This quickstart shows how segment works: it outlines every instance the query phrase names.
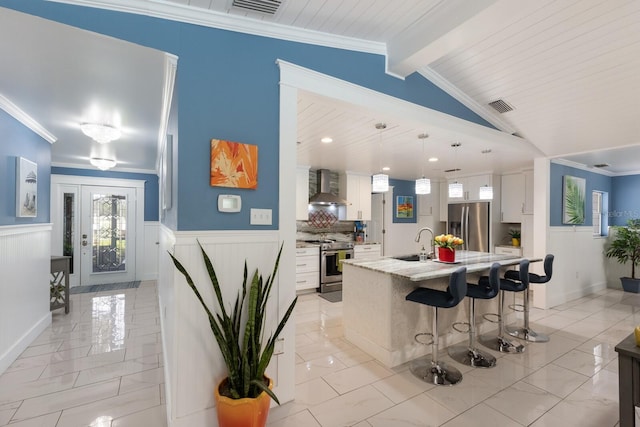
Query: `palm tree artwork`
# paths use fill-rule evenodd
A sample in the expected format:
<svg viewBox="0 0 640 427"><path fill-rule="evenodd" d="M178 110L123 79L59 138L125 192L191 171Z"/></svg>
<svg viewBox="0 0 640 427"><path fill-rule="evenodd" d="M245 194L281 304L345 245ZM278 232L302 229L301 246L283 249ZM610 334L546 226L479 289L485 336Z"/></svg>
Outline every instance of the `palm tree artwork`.
<svg viewBox="0 0 640 427"><path fill-rule="evenodd" d="M585 200L586 202L585 192L586 182L584 178L565 175L563 185L563 224L584 224L585 220Z"/></svg>

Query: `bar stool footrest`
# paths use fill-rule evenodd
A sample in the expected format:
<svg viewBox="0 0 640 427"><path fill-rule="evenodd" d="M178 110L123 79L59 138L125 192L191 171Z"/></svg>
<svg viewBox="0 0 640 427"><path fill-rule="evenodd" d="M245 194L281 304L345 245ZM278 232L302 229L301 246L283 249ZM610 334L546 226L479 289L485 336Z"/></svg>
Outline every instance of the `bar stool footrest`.
<svg viewBox="0 0 640 427"><path fill-rule="evenodd" d="M469 333L470 329L470 323L468 322L454 322L452 325L452 329L453 329L458 332L463 333ZM460 325L464 325L466 327L463 331L463 329L458 329L462 326Z"/></svg>
<svg viewBox="0 0 640 427"><path fill-rule="evenodd" d="M434 337L433 333L419 333L414 336L414 340L419 344L424 345L432 345L434 342ZM420 337L425 337L425 336L430 338L430 342L424 342L420 340Z"/></svg>

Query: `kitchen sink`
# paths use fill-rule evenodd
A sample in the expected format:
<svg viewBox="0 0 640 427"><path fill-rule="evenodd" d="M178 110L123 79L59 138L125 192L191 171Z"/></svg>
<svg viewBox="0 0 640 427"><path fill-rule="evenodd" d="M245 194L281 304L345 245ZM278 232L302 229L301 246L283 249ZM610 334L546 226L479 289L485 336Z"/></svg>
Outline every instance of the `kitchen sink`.
<svg viewBox="0 0 640 427"><path fill-rule="evenodd" d="M420 259L420 255L418 254L412 254L410 255L398 256L392 258L399 260L406 261L419 261ZM431 257L428 257L428 259L431 259Z"/></svg>

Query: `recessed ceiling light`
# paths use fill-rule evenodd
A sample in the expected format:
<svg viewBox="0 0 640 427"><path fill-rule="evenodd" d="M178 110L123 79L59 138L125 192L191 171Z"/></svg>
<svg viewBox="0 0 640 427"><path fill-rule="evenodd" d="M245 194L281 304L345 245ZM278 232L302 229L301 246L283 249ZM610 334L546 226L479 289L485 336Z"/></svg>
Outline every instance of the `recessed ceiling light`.
<svg viewBox="0 0 640 427"><path fill-rule="evenodd" d="M333 139L329 137L323 137L321 140L322 143L329 143L333 142Z"/></svg>
<svg viewBox="0 0 640 427"><path fill-rule="evenodd" d="M431 157L427 160L430 162L437 162L439 159L436 157Z"/></svg>
<svg viewBox="0 0 640 427"><path fill-rule="evenodd" d="M383 169L381 170L385 171L389 171L390 169L390 167L386 166L381 168Z"/></svg>

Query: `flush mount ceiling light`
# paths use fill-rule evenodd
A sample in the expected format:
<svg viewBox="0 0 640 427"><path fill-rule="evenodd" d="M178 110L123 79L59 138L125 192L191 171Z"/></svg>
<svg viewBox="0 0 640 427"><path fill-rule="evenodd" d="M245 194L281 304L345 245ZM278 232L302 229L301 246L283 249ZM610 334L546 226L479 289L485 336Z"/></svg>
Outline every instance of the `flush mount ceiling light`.
<svg viewBox="0 0 640 427"><path fill-rule="evenodd" d="M456 180L454 182L450 183L448 187L448 194L449 198L462 198L464 193L463 192L463 185ZM454 164L457 157L456 152L457 152L457 148L461 146L461 143L454 143L450 146L454 148ZM455 169L458 170L460 169Z"/></svg>
<svg viewBox="0 0 640 427"><path fill-rule="evenodd" d="M102 144L111 142L111 141L119 139L121 137L121 133L120 129L114 126L108 124L100 123L92 123L86 122L79 125L83 133L97 142Z"/></svg>
<svg viewBox="0 0 640 427"><path fill-rule="evenodd" d="M424 133L418 135L418 139L422 140L422 156L421 160L422 170L422 177L416 180L415 185L415 193L419 195L430 194L431 190L431 186L430 179L426 178L424 174L424 168L425 146L425 141L428 137L428 134Z"/></svg>
<svg viewBox="0 0 640 427"><path fill-rule="evenodd" d="M389 189L389 176L381 172L372 176L372 192L377 193L387 192ZM387 128L385 123L378 123L374 126L379 130L379 166L381 166L382 148L382 131Z"/></svg>
<svg viewBox="0 0 640 427"><path fill-rule="evenodd" d="M333 142L333 139L330 137L323 137L321 140L321 142L327 144Z"/></svg>
<svg viewBox="0 0 640 427"><path fill-rule="evenodd" d="M115 160L111 159L93 157L89 159L92 166L97 167L97 168L104 171L113 168L117 163Z"/></svg>
<svg viewBox="0 0 640 427"><path fill-rule="evenodd" d="M431 157L427 160L430 162L437 162L439 159L436 157Z"/></svg>

